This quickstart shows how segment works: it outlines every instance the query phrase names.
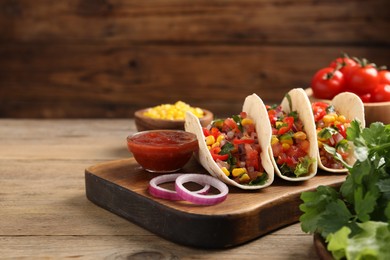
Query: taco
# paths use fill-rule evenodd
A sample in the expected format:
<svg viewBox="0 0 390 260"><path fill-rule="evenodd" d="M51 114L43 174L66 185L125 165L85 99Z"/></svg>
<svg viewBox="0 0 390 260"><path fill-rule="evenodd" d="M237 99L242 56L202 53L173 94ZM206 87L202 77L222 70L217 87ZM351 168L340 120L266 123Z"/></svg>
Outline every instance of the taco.
<svg viewBox="0 0 390 260"><path fill-rule="evenodd" d="M201 165L213 176L230 185L249 190L260 189L271 185L274 179L274 170L270 159L268 153L271 135L270 130L270 125L268 120L265 106L262 100L255 94L246 97L241 113L230 118L215 120L207 127L202 128L198 119L191 113L187 111L185 122L185 130L196 134L199 142L199 149L196 156Z"/></svg>
<svg viewBox="0 0 390 260"><path fill-rule="evenodd" d="M329 153L325 148L325 145L334 149L343 159L348 164L353 165L356 160L353 149L352 143L346 140L346 131L349 126L351 121L355 119L359 120L363 128L365 127L364 106L360 98L355 94L348 92L344 92L337 95L332 99L331 103L327 103L320 101L312 103L312 107L314 119L316 126L319 153L318 156L318 167L329 172L347 172L347 169L343 166L342 162L334 158L333 153Z"/></svg>
<svg viewBox="0 0 390 260"><path fill-rule="evenodd" d="M316 175L317 169L317 156L318 152L316 135L313 115L311 112L311 104L304 90L299 88L295 88L288 92L280 105L267 106L267 110L272 129L272 135L269 153L277 175L286 180L293 181L301 181L309 179Z"/></svg>

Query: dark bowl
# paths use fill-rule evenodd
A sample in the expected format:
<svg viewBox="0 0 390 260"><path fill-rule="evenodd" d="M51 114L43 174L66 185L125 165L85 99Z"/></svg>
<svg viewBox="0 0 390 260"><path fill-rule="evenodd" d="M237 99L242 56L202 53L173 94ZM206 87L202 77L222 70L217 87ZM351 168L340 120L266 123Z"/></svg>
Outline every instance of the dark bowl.
<svg viewBox="0 0 390 260"><path fill-rule="evenodd" d="M151 108L147 108L136 111L134 115L136 127L138 131L154 130L161 129L165 129L184 130L184 126L185 120L179 120L157 119L144 116L144 112ZM205 127L210 124L214 117L212 112L208 110L202 109L204 112L204 116L201 118L199 118L201 125Z"/></svg>

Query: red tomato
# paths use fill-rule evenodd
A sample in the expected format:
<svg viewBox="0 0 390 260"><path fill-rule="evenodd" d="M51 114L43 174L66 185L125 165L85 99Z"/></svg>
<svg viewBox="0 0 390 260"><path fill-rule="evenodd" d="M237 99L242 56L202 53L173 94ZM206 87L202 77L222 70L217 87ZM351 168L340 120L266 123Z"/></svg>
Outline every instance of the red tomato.
<svg viewBox="0 0 390 260"><path fill-rule="evenodd" d="M359 95L372 92L375 89L378 84L378 72L376 68L370 65L365 65L367 66L357 66L353 67L350 73L347 85L348 90L349 90Z"/></svg>
<svg viewBox="0 0 390 260"><path fill-rule="evenodd" d="M342 123L338 124L337 123L336 127L341 135L345 138L346 138L346 129L344 125L345 124L340 124Z"/></svg>
<svg viewBox="0 0 390 260"><path fill-rule="evenodd" d="M378 73L378 78L379 84L390 84L390 71L388 70L380 70Z"/></svg>
<svg viewBox="0 0 390 260"><path fill-rule="evenodd" d="M210 152L212 157L216 162L216 160L220 160L224 161L228 159L229 157L229 155L227 154L220 155L219 153L221 152L221 148L217 146L212 148L211 147Z"/></svg>
<svg viewBox="0 0 390 260"><path fill-rule="evenodd" d="M297 144L299 148L300 149L306 153L308 153L310 148L310 142L307 140L303 140Z"/></svg>
<svg viewBox="0 0 390 260"><path fill-rule="evenodd" d="M371 102L371 95L372 97L371 93L365 93L367 94L363 94L359 96L363 103L367 103Z"/></svg>
<svg viewBox="0 0 390 260"><path fill-rule="evenodd" d="M312 87L314 97L318 98L327 99L331 99L337 94L345 90L345 84L344 75L340 71L330 67L329 67L318 70L312 79L311 84L311 89Z"/></svg>
<svg viewBox="0 0 390 260"><path fill-rule="evenodd" d="M372 93L372 102L383 102L390 101L390 84L379 84L374 90Z"/></svg>
<svg viewBox="0 0 390 260"><path fill-rule="evenodd" d="M340 70L344 75L347 75L352 67L356 66L357 64L358 63L354 60L350 58L346 57L338 57L330 63L329 67L336 68Z"/></svg>
<svg viewBox="0 0 390 260"><path fill-rule="evenodd" d="M282 135L289 131L292 127L294 122L294 117L286 117L283 119L283 123L288 125L286 126L281 127L278 131L278 135Z"/></svg>
<svg viewBox="0 0 390 260"><path fill-rule="evenodd" d="M258 151L252 149L250 145L246 145L245 147L246 153L246 167L252 167L256 170L260 169L259 168L259 161L260 159Z"/></svg>
<svg viewBox="0 0 390 260"><path fill-rule="evenodd" d="M278 157L281 153L282 151L282 147L281 143L278 142L276 143L271 146L274 157Z"/></svg>
<svg viewBox="0 0 390 260"><path fill-rule="evenodd" d="M225 132L227 132L231 130L237 130L238 128L237 124L232 118L229 118L225 119L223 123L223 128L221 129Z"/></svg>
<svg viewBox="0 0 390 260"><path fill-rule="evenodd" d="M235 138L233 141L234 144L251 144L255 143L255 140L250 138L243 139L239 139Z"/></svg>
<svg viewBox="0 0 390 260"><path fill-rule="evenodd" d="M326 109L329 105L329 104L322 102L313 102L312 104L312 108L315 122L318 122L320 120L327 114Z"/></svg>
<svg viewBox="0 0 390 260"><path fill-rule="evenodd" d="M277 119L276 112L274 109L270 109L269 111L268 109L268 116L271 124L274 125Z"/></svg>

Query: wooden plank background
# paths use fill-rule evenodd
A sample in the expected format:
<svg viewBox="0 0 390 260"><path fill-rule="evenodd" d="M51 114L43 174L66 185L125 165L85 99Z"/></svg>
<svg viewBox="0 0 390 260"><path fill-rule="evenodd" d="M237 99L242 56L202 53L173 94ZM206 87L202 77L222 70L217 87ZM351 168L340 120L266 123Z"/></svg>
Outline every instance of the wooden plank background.
<svg viewBox="0 0 390 260"><path fill-rule="evenodd" d="M380 65L390 65L390 2L386 0L298 0L243 0L239 1L205 0L162 0L150 1L128 0L77 0L63 1L41 0L0 0L0 117L29 118L129 118L139 108L182 100L194 106L200 106L211 110L218 116L231 115L239 111L246 96L256 92L268 103L279 102L287 91L294 87L307 87L313 74L342 52L346 52L354 56L365 57Z"/></svg>

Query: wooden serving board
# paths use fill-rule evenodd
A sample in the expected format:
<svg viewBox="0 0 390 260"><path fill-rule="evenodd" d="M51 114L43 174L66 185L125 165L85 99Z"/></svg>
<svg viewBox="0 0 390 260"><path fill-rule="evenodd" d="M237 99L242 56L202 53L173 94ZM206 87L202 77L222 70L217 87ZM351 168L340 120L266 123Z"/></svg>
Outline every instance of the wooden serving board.
<svg viewBox="0 0 390 260"><path fill-rule="evenodd" d="M301 213L299 209L301 192L313 190L320 185L339 187L345 179L345 175L325 173L320 172L313 178L304 182L288 182L275 176L275 180L273 184L265 189L253 191L243 190L229 186L229 193L227 199L222 203L211 206L201 206L182 201L170 201L152 197L148 192L148 182L157 175L143 170L132 157L131 158L103 163L92 166L85 170L86 192L87 198L95 204L131 221L154 233L174 242L184 245L205 248L224 248L242 244L281 227L297 222ZM193 159L180 172L187 172L206 173L202 166Z"/></svg>

